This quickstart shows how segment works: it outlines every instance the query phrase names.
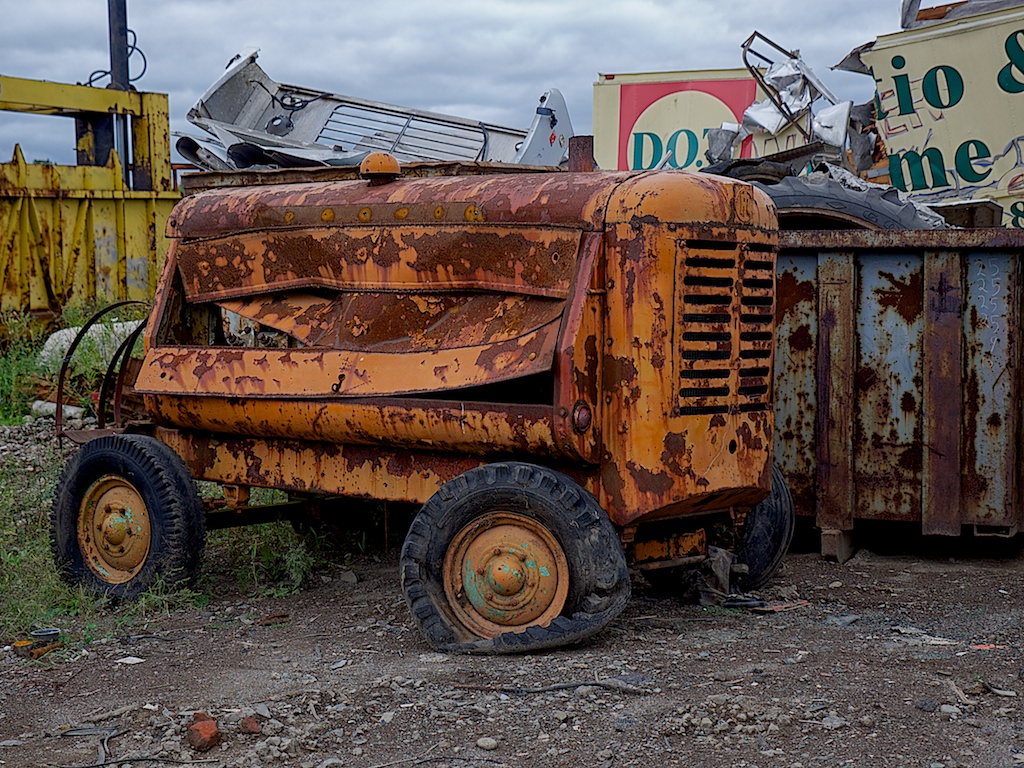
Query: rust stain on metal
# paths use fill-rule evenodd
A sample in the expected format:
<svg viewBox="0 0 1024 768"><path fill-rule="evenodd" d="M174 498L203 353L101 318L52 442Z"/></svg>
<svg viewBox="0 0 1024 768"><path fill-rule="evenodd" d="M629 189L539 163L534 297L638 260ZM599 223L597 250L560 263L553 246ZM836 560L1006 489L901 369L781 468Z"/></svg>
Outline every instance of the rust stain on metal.
<svg viewBox="0 0 1024 768"><path fill-rule="evenodd" d="M791 349L798 352L808 352L814 347L814 340L807 325L800 325L794 332L789 335L789 344Z"/></svg>
<svg viewBox="0 0 1024 768"><path fill-rule="evenodd" d="M893 308L906 323L913 323L922 313L924 293L923 286L923 274L919 271L915 271L910 274L908 279L903 280L888 272L880 271L880 275L891 283L891 289L881 289L875 290L880 308Z"/></svg>
<svg viewBox="0 0 1024 768"><path fill-rule="evenodd" d="M911 392L904 392L901 398L901 408L904 414L916 414L918 407L917 400Z"/></svg>
<svg viewBox="0 0 1024 768"><path fill-rule="evenodd" d="M800 280L790 272L783 272L778 277L776 319L781 323L786 316L792 314L802 305L816 300L816 293L814 283L810 281Z"/></svg>

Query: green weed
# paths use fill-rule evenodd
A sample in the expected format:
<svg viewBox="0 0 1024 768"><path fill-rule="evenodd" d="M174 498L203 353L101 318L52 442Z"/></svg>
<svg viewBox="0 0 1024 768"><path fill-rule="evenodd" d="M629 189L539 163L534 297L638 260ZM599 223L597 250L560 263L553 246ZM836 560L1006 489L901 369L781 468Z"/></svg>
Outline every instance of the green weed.
<svg viewBox="0 0 1024 768"><path fill-rule="evenodd" d="M63 584L53 566L50 550L48 510L54 487L63 461L54 449L38 472L29 472L22 466L9 459L0 462L0 636L8 638L31 629L56 624L61 617L73 617L85 620L101 611L100 601L79 590L70 590Z"/></svg>
<svg viewBox="0 0 1024 768"><path fill-rule="evenodd" d="M326 566L334 556L322 537L296 534L287 522L210 532L198 590L171 589L159 584L134 602L116 604L78 588L69 588L60 578L53 565L49 539L49 511L56 483L67 457L55 444L32 472L14 458L0 458L0 644L25 636L31 629L53 626L63 629L65 642L73 645L86 644L158 617L203 607L224 593L224 575L240 589L253 595L283 595L295 593L315 571ZM0 424L20 424L33 399L43 399L55 391L60 362L41 365L38 356L50 329L26 316L4 311L0 316ZM111 350L87 342L77 349L67 386L67 402L92 407L92 393L98 390ZM69 308L55 324L60 328L80 326L94 313L90 307ZM252 504L270 504L285 500L279 491L255 491ZM138 319L143 311L120 312L118 321ZM201 484L203 496L218 493L210 484Z"/></svg>
<svg viewBox="0 0 1024 768"><path fill-rule="evenodd" d="M23 415L29 413L29 405L36 395L36 386L43 377L35 357L45 338L40 326L27 316L8 311L0 313L0 328L4 329L0 341L0 408L0 423L7 424L20 422Z"/></svg>
<svg viewBox="0 0 1024 768"><path fill-rule="evenodd" d="M32 316L11 311L0 311L0 424L19 423L34 399L46 399L55 393L64 353L63 348L42 361L40 354L51 331L81 327L96 312L93 306L68 306L55 322L45 323ZM65 383L64 399L67 404L81 406L91 413L93 409L93 394L99 391L104 373L118 345L118 337L113 329L114 324L142 320L148 310L130 305L105 318L98 336L85 338L75 351ZM141 337L136 344L136 354L141 348Z"/></svg>
<svg viewBox="0 0 1024 768"><path fill-rule="evenodd" d="M288 522L276 522L210 532L207 537L207 564L219 566L204 571L201 586L216 588L210 581L220 584L225 576L233 580L240 590L254 595L281 596L297 592L310 575L328 565L329 557L315 536L299 536Z"/></svg>

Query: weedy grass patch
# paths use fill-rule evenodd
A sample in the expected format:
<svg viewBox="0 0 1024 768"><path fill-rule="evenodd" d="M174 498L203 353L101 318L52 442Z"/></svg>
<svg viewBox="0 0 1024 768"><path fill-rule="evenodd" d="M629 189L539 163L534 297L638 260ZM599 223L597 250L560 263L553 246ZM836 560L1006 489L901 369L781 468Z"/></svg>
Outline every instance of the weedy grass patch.
<svg viewBox="0 0 1024 768"><path fill-rule="evenodd" d="M54 567L50 543L50 508L58 479L72 447L58 445L55 436L39 437L53 422L22 425L34 399L43 399L56 388L59 363L42 364L38 356L49 334L39 323L9 311L0 315L0 425L8 425L7 453L0 455L0 642L9 642L24 636L33 629L54 626L62 629L65 642L73 647L181 610L200 608L226 593L256 596L296 593L312 574L332 563L336 553L315 536L297 534L287 522L213 531L208 534L207 550L196 588L171 590L158 585L133 602L117 604L65 584ZM85 343L76 352L68 389L70 403L92 407L92 396L99 388L107 363L102 346ZM61 329L81 325L92 313L87 307L67 311L57 324ZM274 503L283 499L283 495L268 491L254 494L254 503Z"/></svg>
<svg viewBox="0 0 1024 768"><path fill-rule="evenodd" d="M28 317L14 312L0 312L0 328L4 329L0 337L0 424L20 423L23 416L29 412L29 404L36 397L38 386L46 380L36 358L46 337L43 328Z"/></svg>

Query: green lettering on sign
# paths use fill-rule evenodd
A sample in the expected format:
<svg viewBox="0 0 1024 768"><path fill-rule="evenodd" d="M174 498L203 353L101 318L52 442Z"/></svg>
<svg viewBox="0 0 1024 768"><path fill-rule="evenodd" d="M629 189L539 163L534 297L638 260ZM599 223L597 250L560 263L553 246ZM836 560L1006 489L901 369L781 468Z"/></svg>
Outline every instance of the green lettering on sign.
<svg viewBox="0 0 1024 768"><path fill-rule="evenodd" d="M1020 202L1015 202L1010 208L1009 212L1012 218L1010 226L1016 228L1024 228L1024 203Z"/></svg>
<svg viewBox="0 0 1024 768"><path fill-rule="evenodd" d="M637 132L633 134L633 161L630 167L635 170L649 170L655 167L661 159L663 154L663 146L661 138L657 134L646 132ZM651 144L651 159L649 164L644 164L645 148L645 144L648 139Z"/></svg>
<svg viewBox="0 0 1024 768"><path fill-rule="evenodd" d="M1014 72L1024 74L1024 51L1019 38L1024 34L1024 30L1018 30L1007 37L1004 46L1009 62L999 72L997 76L997 82L1000 88L1007 93L1014 94L1024 92L1024 82L1018 79Z"/></svg>
<svg viewBox="0 0 1024 768"><path fill-rule="evenodd" d="M939 148L931 147L921 153L911 150L906 151L901 155L892 153L889 157L889 165L890 177L893 186L903 191L914 191L925 189L950 186L944 165L944 159ZM925 158L929 163L931 182L926 178L924 163ZM909 173L910 179L909 189L904 173L904 165Z"/></svg>
<svg viewBox="0 0 1024 768"><path fill-rule="evenodd" d="M944 109L952 107L959 103L964 95L964 82L962 77L956 69L947 65L941 65L931 68L925 75L922 82L922 90L925 101L930 105L938 109ZM944 76L946 95L945 100L939 86L939 72Z"/></svg>
<svg viewBox="0 0 1024 768"><path fill-rule="evenodd" d="M697 137L693 131L684 128L673 133L668 140L666 148L670 154L669 165L674 168L685 168L690 166L696 159L699 147L699 142ZM681 161L678 145L681 136L685 136L686 146L685 153Z"/></svg>
<svg viewBox="0 0 1024 768"><path fill-rule="evenodd" d="M986 145L980 140L967 140L960 145L956 152L955 159L956 170L960 177L966 182L974 184L982 182L992 173L992 169L988 168L983 172L979 172L972 166L975 160L991 158L991 153Z"/></svg>
<svg viewBox="0 0 1024 768"><path fill-rule="evenodd" d="M910 86L909 76L905 75L895 75L894 79L895 91L899 108L899 115L909 115L915 113L913 102L913 98ZM898 70L903 69L907 63L903 56L897 55L892 58L891 62L894 68Z"/></svg>

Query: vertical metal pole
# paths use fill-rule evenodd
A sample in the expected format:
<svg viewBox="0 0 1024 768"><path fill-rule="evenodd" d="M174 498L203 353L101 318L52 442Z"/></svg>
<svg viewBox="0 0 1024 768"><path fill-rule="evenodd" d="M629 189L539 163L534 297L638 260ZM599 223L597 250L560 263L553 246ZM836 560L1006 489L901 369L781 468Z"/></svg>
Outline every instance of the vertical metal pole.
<svg viewBox="0 0 1024 768"><path fill-rule="evenodd" d="M129 87L126 0L108 0L108 7L111 87L126 91Z"/></svg>
<svg viewBox="0 0 1024 768"><path fill-rule="evenodd" d="M130 90L128 60L127 19L126 0L108 0L108 17L111 79L110 87L121 90ZM115 116L115 145L122 164L126 183L131 187L131 170L132 160L130 154L128 117L124 115Z"/></svg>

